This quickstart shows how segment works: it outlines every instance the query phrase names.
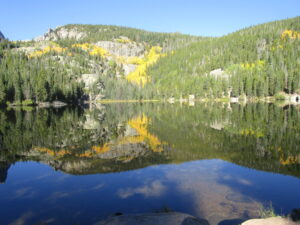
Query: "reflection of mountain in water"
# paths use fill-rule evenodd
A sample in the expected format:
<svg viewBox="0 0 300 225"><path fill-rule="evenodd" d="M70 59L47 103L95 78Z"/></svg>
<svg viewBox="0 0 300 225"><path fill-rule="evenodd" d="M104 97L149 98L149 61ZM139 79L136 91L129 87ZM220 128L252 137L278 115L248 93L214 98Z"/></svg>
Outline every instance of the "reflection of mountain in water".
<svg viewBox="0 0 300 225"><path fill-rule="evenodd" d="M195 160L217 158L225 160L241 165L262 170L299 176L300 154L300 141L298 137L300 133L299 114L298 109L293 107L284 109L272 105L262 104L256 104L243 106L235 105L229 108L221 105L190 107L160 104L154 105L123 104L119 105L110 105L97 109L83 111L79 109L70 109L58 111L48 110L41 110L28 112L22 111L0 112L1 130L0 134L1 158L9 162L33 160L45 163L55 168L71 174L80 174L103 173L130 170L163 163L177 163ZM1 173L5 174L5 169L1 169Z"/></svg>
<svg viewBox="0 0 300 225"><path fill-rule="evenodd" d="M52 160L45 162L58 169L71 173L79 174L86 173L112 172L139 168L159 162L165 162L163 155L155 154L163 151L166 144L161 142L158 138L147 131L147 125L149 121L147 117L142 115L129 120L125 126L119 125L118 129L122 129L122 134L114 139L107 142L101 145L94 145L82 151L76 151L76 149L62 149L54 150L43 147L33 147L26 156L34 156L38 157L40 161L44 161L44 156ZM147 163L148 159L151 162Z"/></svg>

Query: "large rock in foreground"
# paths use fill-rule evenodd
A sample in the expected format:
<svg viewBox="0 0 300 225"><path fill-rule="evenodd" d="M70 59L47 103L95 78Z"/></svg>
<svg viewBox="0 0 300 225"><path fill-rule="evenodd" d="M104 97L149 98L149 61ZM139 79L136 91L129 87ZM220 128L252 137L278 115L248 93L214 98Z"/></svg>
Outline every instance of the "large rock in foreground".
<svg viewBox="0 0 300 225"><path fill-rule="evenodd" d="M176 212L172 212L168 213L158 213L136 214L128 215L114 216L109 218L105 220L103 220L93 225L208 225L210 224L206 221L208 220L200 219L196 218L190 215Z"/></svg>
<svg viewBox="0 0 300 225"><path fill-rule="evenodd" d="M247 221L241 224L244 225L299 225L299 222L294 222L288 219L289 218L275 217L270 217L272 218L260 219L252 219Z"/></svg>

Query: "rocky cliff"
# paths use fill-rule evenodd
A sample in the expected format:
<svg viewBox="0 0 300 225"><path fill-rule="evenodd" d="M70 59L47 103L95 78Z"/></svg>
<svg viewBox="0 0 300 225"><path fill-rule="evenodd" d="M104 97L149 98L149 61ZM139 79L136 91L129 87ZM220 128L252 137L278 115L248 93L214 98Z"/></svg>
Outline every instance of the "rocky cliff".
<svg viewBox="0 0 300 225"><path fill-rule="evenodd" d="M84 32L79 31L77 28L69 29L67 29L63 27L58 27L55 29L54 30L50 28L46 33L38 37L34 38L35 41L57 41L63 39L74 39L78 41L79 40L87 36L88 35Z"/></svg>

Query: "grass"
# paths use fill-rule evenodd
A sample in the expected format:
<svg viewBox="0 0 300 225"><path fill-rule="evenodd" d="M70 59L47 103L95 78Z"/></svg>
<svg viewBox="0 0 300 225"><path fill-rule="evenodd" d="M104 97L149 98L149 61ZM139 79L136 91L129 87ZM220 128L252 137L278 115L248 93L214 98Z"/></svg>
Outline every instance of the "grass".
<svg viewBox="0 0 300 225"><path fill-rule="evenodd" d="M259 211L259 214L261 218L266 218L279 216L275 213L275 211L273 207L272 202L270 202L268 206L262 206Z"/></svg>

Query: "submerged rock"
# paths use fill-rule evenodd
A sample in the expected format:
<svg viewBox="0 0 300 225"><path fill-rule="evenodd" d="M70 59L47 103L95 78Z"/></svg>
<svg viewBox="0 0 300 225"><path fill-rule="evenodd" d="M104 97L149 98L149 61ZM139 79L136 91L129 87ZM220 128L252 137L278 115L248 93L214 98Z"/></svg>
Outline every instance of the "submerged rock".
<svg viewBox="0 0 300 225"><path fill-rule="evenodd" d="M187 214L175 212L169 212L167 213L156 213L138 214L115 216L114 216L104 220L100 221L93 225L209 225L209 224L207 220L197 218Z"/></svg>

